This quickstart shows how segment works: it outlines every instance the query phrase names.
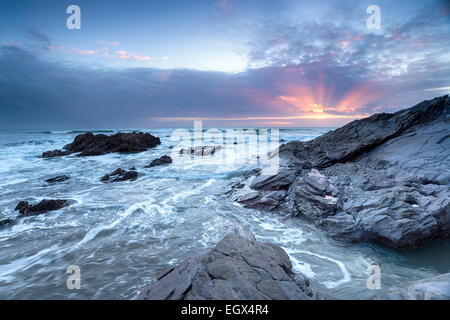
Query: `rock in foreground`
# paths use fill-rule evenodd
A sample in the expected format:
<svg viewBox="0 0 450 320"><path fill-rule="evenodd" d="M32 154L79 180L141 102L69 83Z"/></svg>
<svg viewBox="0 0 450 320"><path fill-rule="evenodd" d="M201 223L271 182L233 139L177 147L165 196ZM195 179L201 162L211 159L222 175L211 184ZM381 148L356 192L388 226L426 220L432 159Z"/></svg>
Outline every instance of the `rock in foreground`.
<svg viewBox="0 0 450 320"><path fill-rule="evenodd" d="M278 174L273 176L262 176L258 170L233 187L231 191L236 200L249 207L274 211L284 215L299 216L313 221L332 235L351 241L373 241L383 243L394 248L414 248L429 240L449 236L450 228L450 96L443 96L392 114L378 114L352 123L307 142L291 142L280 147L280 168Z"/></svg>
<svg viewBox="0 0 450 320"><path fill-rule="evenodd" d="M424 279L390 289L374 296L374 299L379 300L450 300L450 273L449 273L438 276Z"/></svg>
<svg viewBox="0 0 450 320"><path fill-rule="evenodd" d="M68 200L47 200L45 199L34 205L30 205L27 201L20 201L17 205L15 209L19 211L21 217L37 215L45 213L52 211L58 210L70 204Z"/></svg>
<svg viewBox="0 0 450 320"><path fill-rule="evenodd" d="M229 234L217 246L204 256L188 258L177 267L170 269L160 276L140 293L139 299L152 300L229 300L233 299L240 300L260 300L281 299L302 300L317 299L319 295L312 290L306 277L300 274L295 275L292 271L292 267L289 257L280 247L270 243L262 243L234 234Z"/></svg>
<svg viewBox="0 0 450 320"><path fill-rule="evenodd" d="M95 135L91 132L78 135L73 142L63 147L64 150L56 150L44 152L42 156L46 158L69 155L69 154L78 153L78 156L94 156L103 155L109 153L129 153L146 151L149 148L155 147L161 143L159 138L147 133L136 132L130 133L117 133L111 136L100 134Z"/></svg>
<svg viewBox="0 0 450 320"><path fill-rule="evenodd" d="M144 167L146 168L151 168L157 166L159 166L172 163L173 161L171 157L166 155L163 156L157 159L155 159L148 165Z"/></svg>

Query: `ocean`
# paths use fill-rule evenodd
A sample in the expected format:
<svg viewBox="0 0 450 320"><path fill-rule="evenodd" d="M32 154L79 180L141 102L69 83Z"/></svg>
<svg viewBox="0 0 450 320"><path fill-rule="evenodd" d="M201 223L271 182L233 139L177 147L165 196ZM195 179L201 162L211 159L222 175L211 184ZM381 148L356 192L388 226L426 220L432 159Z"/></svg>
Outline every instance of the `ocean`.
<svg viewBox="0 0 450 320"><path fill-rule="evenodd" d="M275 213L247 209L224 195L232 183L238 181L255 167L255 163L224 163L218 155L228 150L220 150L214 157L203 157L194 161L189 157L165 166L144 168L152 159L171 154L175 143L171 140L173 129L149 129L144 131L160 137L162 144L145 152L130 154L110 154L92 157L69 156L47 159L41 157L42 152L62 148L84 130L38 131L0 131L0 220L18 217L14 208L19 201L24 200L34 203L43 199L70 199L72 204L66 208L37 216L17 219L17 223L0 227L0 299L132 299L137 297L140 289L169 267L175 266L189 256L203 254L212 248L228 233L244 228L254 233L257 239L278 244L289 254L295 271L303 273L310 278L312 285L329 297L339 299L365 299L377 292L367 288L368 268L374 261L380 265L382 289L446 272L450 261L450 246L448 242L439 242L411 252L398 252L378 245L349 243L331 238L313 224L298 218L281 217ZM279 129L280 142L312 139L327 132L332 128L298 128L294 129ZM100 178L120 167L124 169L136 167L140 177L135 181L108 183L100 182ZM80 290L69 290L66 282L69 276L66 269L72 265L80 267L81 285ZM59 175L70 175L70 180L49 185L45 180ZM135 130L93 130L94 133L130 132Z"/></svg>

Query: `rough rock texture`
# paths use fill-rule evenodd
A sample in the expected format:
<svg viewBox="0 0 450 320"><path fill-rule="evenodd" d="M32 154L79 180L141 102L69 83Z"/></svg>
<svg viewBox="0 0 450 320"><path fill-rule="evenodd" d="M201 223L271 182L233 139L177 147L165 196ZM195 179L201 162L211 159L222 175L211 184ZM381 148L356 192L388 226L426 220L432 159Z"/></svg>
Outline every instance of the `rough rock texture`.
<svg viewBox="0 0 450 320"><path fill-rule="evenodd" d="M68 155L74 153L78 153L78 156L96 156L114 152L125 153L140 152L145 151L149 148L155 147L161 143L159 138L147 133L136 132L130 133L117 133L111 136L100 134L95 135L91 132L78 135L73 142L63 147L64 150L56 150L44 152L42 157L47 158Z"/></svg>
<svg viewBox="0 0 450 320"><path fill-rule="evenodd" d="M374 296L373 299L378 300L450 300L450 273L449 273L438 276L424 279L389 289Z"/></svg>
<svg viewBox="0 0 450 320"><path fill-rule="evenodd" d="M440 237L448 237L450 228L450 96L442 96L392 114L378 114L349 124L308 142L292 142L281 146L279 150L280 166L278 174L273 176L263 176L260 171L253 172L243 180L233 186L229 193L238 201L249 207L275 211L285 215L300 216L311 220L334 236L353 241L374 241L383 243L394 248L414 248L429 240Z"/></svg>
<svg viewBox="0 0 450 320"><path fill-rule="evenodd" d="M214 154L217 151L221 150L223 148L219 145L217 146L200 146L193 148L185 149L181 149L179 153L180 154L192 155L199 156L206 156Z"/></svg>
<svg viewBox="0 0 450 320"><path fill-rule="evenodd" d="M145 168L149 168L157 166L159 166L172 163L173 160L172 159L170 156L165 155L157 159L154 159L149 165L145 166Z"/></svg>
<svg viewBox="0 0 450 320"><path fill-rule="evenodd" d="M44 181L50 184L61 182L63 182L70 179L70 176L64 175L59 175L61 176L57 176L46 180Z"/></svg>
<svg viewBox="0 0 450 320"><path fill-rule="evenodd" d="M122 170L120 167L113 172L104 176L101 180L103 182L118 182L125 181L129 180L132 181L136 180L138 176L137 172L133 170L128 171Z"/></svg>
<svg viewBox="0 0 450 320"><path fill-rule="evenodd" d="M300 274L295 275L291 270L292 266L288 256L280 247L270 243L261 243L249 237L245 237L235 234L229 234L216 247L204 256L188 258L177 267L168 270L159 277L141 292L139 299L154 300L179 300L183 299L190 300L228 300L232 299L241 300L295 299L316 299L322 297L312 290L306 277Z"/></svg>
<svg viewBox="0 0 450 320"><path fill-rule="evenodd" d="M17 205L15 209L19 211L21 217L37 215L52 211L58 210L70 204L68 200L47 200L45 199L34 205L30 205L27 201L20 201Z"/></svg>

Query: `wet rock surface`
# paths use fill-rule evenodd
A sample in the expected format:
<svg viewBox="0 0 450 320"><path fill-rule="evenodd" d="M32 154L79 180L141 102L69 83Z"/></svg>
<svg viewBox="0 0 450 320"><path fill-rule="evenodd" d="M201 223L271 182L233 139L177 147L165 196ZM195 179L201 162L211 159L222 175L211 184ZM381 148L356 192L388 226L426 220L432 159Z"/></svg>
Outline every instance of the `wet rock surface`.
<svg viewBox="0 0 450 320"><path fill-rule="evenodd" d="M150 168L163 165L169 164L173 162L172 158L169 156L165 155L157 159L155 159L148 165L144 167L146 168Z"/></svg>
<svg viewBox="0 0 450 320"><path fill-rule="evenodd" d="M101 181L104 182L116 182L129 181L127 180L133 181L137 179L138 177L138 172L134 171L135 170L126 171L120 168L118 168L113 172L102 177Z"/></svg>
<svg viewBox="0 0 450 320"><path fill-rule="evenodd" d="M139 299L152 300L228 300L232 299L241 300L268 300L275 299L306 300L322 298L321 294L314 291L310 286L308 278L300 274L294 274L289 257L279 246L269 243L258 242L251 237L245 237L235 234L229 234L213 249L208 253L199 257L190 257L174 268L167 270L141 292Z"/></svg>
<svg viewBox="0 0 450 320"><path fill-rule="evenodd" d="M99 134L95 135L91 132L78 135L73 142L63 147L63 150L56 150L44 152L41 157L48 158L69 155L69 154L78 153L77 156L94 156L103 155L109 153L130 153L146 151L149 148L153 148L162 143L160 139L148 133L137 132L129 133L118 133L108 136L109 135Z"/></svg>
<svg viewBox="0 0 450 320"><path fill-rule="evenodd" d="M16 222L12 219L8 218L6 219L0 220L0 228L11 225Z"/></svg>
<svg viewBox="0 0 450 320"><path fill-rule="evenodd" d="M181 149L179 153L180 154L188 155L203 156L207 156L215 154L215 153L223 148L219 145L215 146L198 146L194 148Z"/></svg>
<svg viewBox="0 0 450 320"><path fill-rule="evenodd" d="M390 289L374 296L373 299L378 300L450 300L450 273L449 273L438 276L424 279L399 286Z"/></svg>
<svg viewBox="0 0 450 320"><path fill-rule="evenodd" d="M19 211L21 217L37 215L57 210L69 205L69 200L49 200L45 199L34 205L29 204L27 201L21 201L16 205L15 211Z"/></svg>
<svg viewBox="0 0 450 320"><path fill-rule="evenodd" d="M46 180L44 181L50 184L52 184L66 181L70 179L70 176L64 175L59 175L61 176L57 176Z"/></svg>
<svg viewBox="0 0 450 320"><path fill-rule="evenodd" d="M442 96L392 114L378 114L368 118L356 121L308 142L291 142L279 148L280 166L278 174L271 176L264 176L257 170L231 188L229 194L248 207L274 211L283 215L298 216L313 221L333 236L352 241L376 241L397 249L416 248L426 241L449 236L450 224L450 96Z"/></svg>

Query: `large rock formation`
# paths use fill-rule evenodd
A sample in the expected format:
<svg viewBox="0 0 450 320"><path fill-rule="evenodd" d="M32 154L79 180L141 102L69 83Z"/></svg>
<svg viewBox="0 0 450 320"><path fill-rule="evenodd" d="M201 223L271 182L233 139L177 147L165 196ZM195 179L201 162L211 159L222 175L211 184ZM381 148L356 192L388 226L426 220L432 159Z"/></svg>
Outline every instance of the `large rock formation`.
<svg viewBox="0 0 450 320"><path fill-rule="evenodd" d="M64 150L56 150L44 152L42 156L46 158L68 155L74 153L78 153L78 156L96 156L111 153L128 153L145 151L149 148L155 147L161 143L159 138L147 133L138 132L128 133L117 133L111 136L100 134L95 135L91 132L78 135L73 142L63 147Z"/></svg>
<svg viewBox="0 0 450 320"><path fill-rule="evenodd" d="M270 243L261 243L249 237L245 237L235 234L229 234L212 250L203 256L188 258L177 267L168 270L159 277L141 292L139 299L154 300L179 300L183 299L190 300L241 300L296 299L304 300L315 299L322 297L311 289L308 278L300 274L295 275L292 271L291 263L288 256L280 247Z"/></svg>
<svg viewBox="0 0 450 320"><path fill-rule="evenodd" d="M450 273L449 273L438 276L424 279L389 289L374 296L373 299L378 300L450 300Z"/></svg>
<svg viewBox="0 0 450 320"><path fill-rule="evenodd" d="M254 171L242 181L234 185L229 193L238 201L249 207L275 211L285 215L300 216L311 220L334 236L353 241L378 241L394 248L414 248L428 240L449 235L450 223L450 96L442 96L392 114L378 114L349 124L308 142L292 142L279 147L280 169L276 176L263 176L260 171Z"/></svg>

